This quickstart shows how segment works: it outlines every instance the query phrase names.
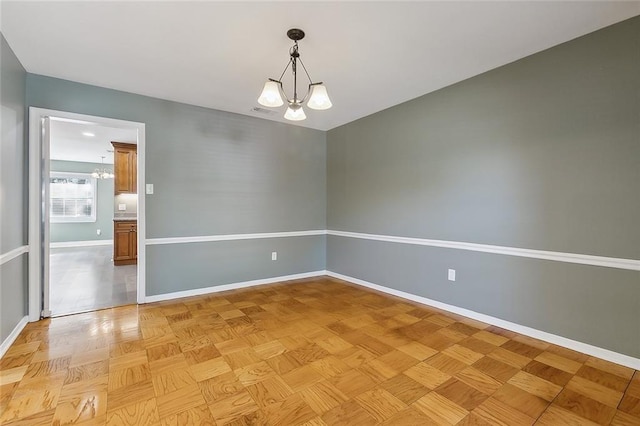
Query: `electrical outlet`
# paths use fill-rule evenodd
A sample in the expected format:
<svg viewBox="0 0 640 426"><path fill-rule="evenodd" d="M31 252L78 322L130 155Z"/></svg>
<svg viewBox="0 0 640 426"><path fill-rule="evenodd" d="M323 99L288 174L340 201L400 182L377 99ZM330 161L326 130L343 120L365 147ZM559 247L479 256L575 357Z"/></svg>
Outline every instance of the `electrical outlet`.
<svg viewBox="0 0 640 426"><path fill-rule="evenodd" d="M118 204L118 210L121 211L126 211L126 204Z"/></svg>
<svg viewBox="0 0 640 426"><path fill-rule="evenodd" d="M448 280L451 281L456 281L456 270L454 269L448 269Z"/></svg>
<svg viewBox="0 0 640 426"><path fill-rule="evenodd" d="M154 185L152 184L146 184L146 194L150 195L154 193Z"/></svg>
<svg viewBox="0 0 640 426"><path fill-rule="evenodd" d="M277 260L277 252L273 251L275 252L272 252L271 256L271 260L273 261Z"/></svg>
<svg viewBox="0 0 640 426"><path fill-rule="evenodd" d="M96 235L101 235L101 229L97 229L96 233L98 234Z"/></svg>

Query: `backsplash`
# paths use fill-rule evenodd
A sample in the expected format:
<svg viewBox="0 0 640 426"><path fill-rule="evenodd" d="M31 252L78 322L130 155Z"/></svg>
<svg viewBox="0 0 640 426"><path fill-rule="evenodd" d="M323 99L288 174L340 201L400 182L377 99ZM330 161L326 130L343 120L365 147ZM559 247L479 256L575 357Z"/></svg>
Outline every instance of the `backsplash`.
<svg viewBox="0 0 640 426"><path fill-rule="evenodd" d="M137 216L137 202L138 198L137 194L119 194L115 195L114 204L114 217L131 216ZM124 210L119 210L119 205L125 205L126 209Z"/></svg>

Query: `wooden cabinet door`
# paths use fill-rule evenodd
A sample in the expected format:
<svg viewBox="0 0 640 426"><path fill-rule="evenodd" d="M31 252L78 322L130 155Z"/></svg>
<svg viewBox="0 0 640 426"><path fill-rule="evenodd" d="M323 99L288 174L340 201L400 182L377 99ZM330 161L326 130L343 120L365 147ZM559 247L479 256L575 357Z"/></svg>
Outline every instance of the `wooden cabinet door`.
<svg viewBox="0 0 640 426"><path fill-rule="evenodd" d="M114 176L115 174L114 190L115 194L128 193L137 193L137 147L135 144L131 144L116 142L112 142L114 149Z"/></svg>
<svg viewBox="0 0 640 426"><path fill-rule="evenodd" d="M129 226L121 226L122 222L116 224L114 234L114 261L128 260L131 259L132 254L131 249L131 234Z"/></svg>
<svg viewBox="0 0 640 426"><path fill-rule="evenodd" d="M135 264L137 263L137 221L116 221L114 224L114 256L113 258L115 266Z"/></svg>
<svg viewBox="0 0 640 426"><path fill-rule="evenodd" d="M114 172L115 176L114 187L115 194L124 193L130 193L130 177L132 173L131 167L131 163L129 159L130 155L129 151L116 148L114 154Z"/></svg>
<svg viewBox="0 0 640 426"><path fill-rule="evenodd" d="M137 145L136 148L130 152L130 159L129 157L131 174L129 179L130 187L130 193L137 193Z"/></svg>

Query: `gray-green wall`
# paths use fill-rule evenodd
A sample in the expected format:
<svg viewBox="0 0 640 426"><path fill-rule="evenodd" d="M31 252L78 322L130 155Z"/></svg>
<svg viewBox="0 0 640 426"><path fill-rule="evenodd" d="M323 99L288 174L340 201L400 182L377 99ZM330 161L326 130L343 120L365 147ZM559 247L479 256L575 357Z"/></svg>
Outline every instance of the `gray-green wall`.
<svg viewBox="0 0 640 426"><path fill-rule="evenodd" d="M328 228L333 230L467 242L640 260L640 21L634 18L327 132ZM432 247L423 247L331 236L327 237L328 270L436 300L637 357L640 353L640 272ZM447 268L457 269L457 281L453 285L447 279Z"/></svg>
<svg viewBox="0 0 640 426"><path fill-rule="evenodd" d="M183 104L37 75L27 74L27 104L32 106L146 123L146 139L145 154L146 182L154 184L154 194L146 196L146 238L203 236L326 229L326 133L250 117ZM148 245L146 253L147 296L243 281L315 271L325 269L325 236L317 236L262 240L247 240L234 244L219 242L161 245ZM278 261L271 261L271 251L278 251ZM220 250L232 245L233 251ZM297 262L302 256L306 262Z"/></svg>
<svg viewBox="0 0 640 426"><path fill-rule="evenodd" d="M640 259L640 118L640 18L634 18L336 129L327 133L36 75L27 74L27 105L147 123L146 181L155 185L155 194L147 197L147 238L327 229L467 242L634 259ZM640 272L467 251L361 240L335 236L306 237L147 246L148 295L325 269L472 310L637 357L640 353ZM457 269L457 281L453 285L446 280L447 268ZM270 251L279 251L279 261L269 262Z"/></svg>
<svg viewBox="0 0 640 426"><path fill-rule="evenodd" d="M113 234L114 188L114 183L113 179L97 179L97 186L96 201L97 205L96 218L96 222L90 222L50 223L50 242L67 242L80 241L113 240ZM52 160L50 164L50 171L56 172L92 173L96 168L103 167L102 164L68 161ZM101 229L101 235L97 235L97 229Z"/></svg>
<svg viewBox="0 0 640 426"><path fill-rule="evenodd" d="M0 254L6 254L27 244L27 177L25 131L25 70L1 33L0 36L0 99L1 115L0 178ZM27 292L28 288L27 265L27 255L23 254L0 266L0 342L4 342L14 328L27 313Z"/></svg>

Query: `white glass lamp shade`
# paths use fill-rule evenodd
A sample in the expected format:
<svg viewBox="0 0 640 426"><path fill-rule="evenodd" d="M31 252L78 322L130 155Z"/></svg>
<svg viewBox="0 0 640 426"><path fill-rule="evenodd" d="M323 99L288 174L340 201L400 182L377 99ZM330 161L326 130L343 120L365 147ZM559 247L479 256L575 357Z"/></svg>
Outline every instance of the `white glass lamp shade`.
<svg viewBox="0 0 640 426"><path fill-rule="evenodd" d="M265 83L262 93L258 99L258 101L261 105L269 107L276 107L283 106L284 102L280 93L280 89L278 83L270 80Z"/></svg>
<svg viewBox="0 0 640 426"><path fill-rule="evenodd" d="M92 178L100 178L100 173L96 170L91 174Z"/></svg>
<svg viewBox="0 0 640 426"><path fill-rule="evenodd" d="M322 84L312 85L312 90L310 98L307 104L308 107L317 110L325 110L331 108L332 104L329 97L327 93L326 87Z"/></svg>
<svg viewBox="0 0 640 426"><path fill-rule="evenodd" d="M292 121L299 121L304 120L306 119L306 115L302 107L300 106L289 106L284 116L284 118Z"/></svg>

